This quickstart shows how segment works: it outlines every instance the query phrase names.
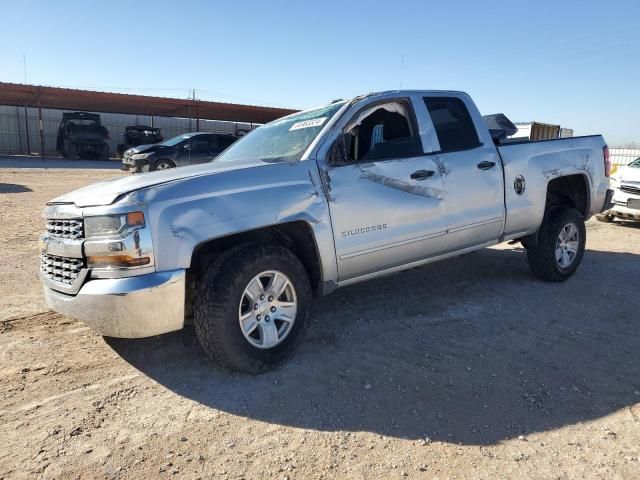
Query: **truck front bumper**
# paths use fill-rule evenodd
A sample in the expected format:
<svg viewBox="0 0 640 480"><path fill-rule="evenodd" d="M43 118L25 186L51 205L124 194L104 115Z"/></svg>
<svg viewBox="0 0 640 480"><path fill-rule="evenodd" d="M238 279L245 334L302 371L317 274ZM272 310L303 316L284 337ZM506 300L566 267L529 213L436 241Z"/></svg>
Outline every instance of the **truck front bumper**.
<svg viewBox="0 0 640 480"><path fill-rule="evenodd" d="M186 271L181 269L172 271L160 272L132 277L116 279L96 279L86 282L76 295L68 295L44 286L46 303L52 309L62 314L82 321L98 333L105 336L124 338L139 338L157 335L181 329L184 325L185 305L185 283Z"/></svg>
<svg viewBox="0 0 640 480"><path fill-rule="evenodd" d="M623 219L636 220L640 220L640 209L634 208L629 208L628 206L620 205L616 204L610 209L602 213Z"/></svg>
<svg viewBox="0 0 640 480"><path fill-rule="evenodd" d="M640 220L640 194L625 192L618 188L614 190L609 203L605 202L604 210L601 215L603 216L616 217L621 219Z"/></svg>

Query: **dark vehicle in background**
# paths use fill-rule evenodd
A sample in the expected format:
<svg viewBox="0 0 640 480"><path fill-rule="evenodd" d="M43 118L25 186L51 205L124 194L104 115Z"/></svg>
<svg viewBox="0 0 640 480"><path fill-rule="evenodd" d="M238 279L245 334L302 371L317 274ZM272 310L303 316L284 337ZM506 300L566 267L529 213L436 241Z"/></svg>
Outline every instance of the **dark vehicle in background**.
<svg viewBox="0 0 640 480"><path fill-rule="evenodd" d="M108 130L101 123L100 114L81 112L68 112L63 114L63 117L59 127L57 135L56 148L61 155L68 159L74 159L78 158L87 159L94 159L109 160L109 147L107 142L110 138Z"/></svg>
<svg viewBox="0 0 640 480"><path fill-rule="evenodd" d="M159 128L152 127L144 125L126 126L125 128L123 138L123 143L119 144L116 149L116 157L119 159L123 158L123 155L126 150L132 147L136 147L142 145L146 145L158 143L163 141L163 137Z"/></svg>
<svg viewBox="0 0 640 480"><path fill-rule="evenodd" d="M128 149L124 153L122 161L122 169L136 173L160 170L209 162L238 139L234 135L197 132L177 136L158 144L150 145L142 145Z"/></svg>

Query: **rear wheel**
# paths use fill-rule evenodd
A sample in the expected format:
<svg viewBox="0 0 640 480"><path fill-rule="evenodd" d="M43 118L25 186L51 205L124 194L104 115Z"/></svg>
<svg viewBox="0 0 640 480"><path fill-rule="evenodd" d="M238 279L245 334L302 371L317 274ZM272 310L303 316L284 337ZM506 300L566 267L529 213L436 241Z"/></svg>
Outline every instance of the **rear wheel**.
<svg viewBox="0 0 640 480"><path fill-rule="evenodd" d="M307 329L311 296L310 282L303 265L291 251L279 245L255 244L240 247L225 253L208 265L199 282L194 304L194 320L196 333L200 343L210 359L230 369L246 373L257 374L279 365L294 351Z"/></svg>
<svg viewBox="0 0 640 480"><path fill-rule="evenodd" d="M109 160L109 156L110 154L109 150L109 146L105 144L105 145L102 146L100 150L100 160Z"/></svg>
<svg viewBox="0 0 640 480"><path fill-rule="evenodd" d="M582 215L576 209L564 207L556 207L547 211L538 235L538 240L536 244L527 246L527 256L530 267L535 275L545 281L560 282L564 281L575 273L583 257L586 240L586 231Z"/></svg>
<svg viewBox="0 0 640 480"><path fill-rule="evenodd" d="M176 166L173 161L172 161L168 159L160 159L152 165L151 171L162 170L166 169L175 168Z"/></svg>

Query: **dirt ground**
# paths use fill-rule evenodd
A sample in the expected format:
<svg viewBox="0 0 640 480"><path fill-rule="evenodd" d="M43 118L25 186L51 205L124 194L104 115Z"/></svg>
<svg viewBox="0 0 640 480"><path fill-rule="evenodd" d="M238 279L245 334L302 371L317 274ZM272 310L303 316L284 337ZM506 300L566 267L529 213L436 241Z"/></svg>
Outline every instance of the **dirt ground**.
<svg viewBox="0 0 640 480"><path fill-rule="evenodd" d="M564 284L546 284L532 278L521 247L501 246L338 291L314 304L314 321L299 352L284 367L259 377L230 374L208 363L197 346L192 330L141 340L106 340L76 321L46 310L37 278L38 235L44 226L39 213L46 200L66 191L119 173L106 171L0 169L0 220L4 230L0 270L0 479L26 478L351 479L449 478L640 479L640 228L629 224L589 222L587 252L578 273Z"/></svg>

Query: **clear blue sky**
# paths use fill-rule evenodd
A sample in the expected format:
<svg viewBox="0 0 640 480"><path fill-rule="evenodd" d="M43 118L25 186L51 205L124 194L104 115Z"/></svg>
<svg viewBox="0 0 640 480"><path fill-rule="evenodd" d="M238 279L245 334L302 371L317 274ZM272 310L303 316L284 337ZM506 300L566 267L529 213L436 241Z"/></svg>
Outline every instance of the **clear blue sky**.
<svg viewBox="0 0 640 480"><path fill-rule="evenodd" d="M611 146L640 141L640 0L576 1L407 1L381 2L349 0L337 1L235 1L213 2L37 1L0 0L0 81L24 82L23 53L26 57L28 83L34 83L186 98L189 89L196 89L197 98L303 108L371 91L404 88L465 90L472 95L483 113L504 112L515 121L538 120L574 128L577 134L604 133Z"/></svg>

